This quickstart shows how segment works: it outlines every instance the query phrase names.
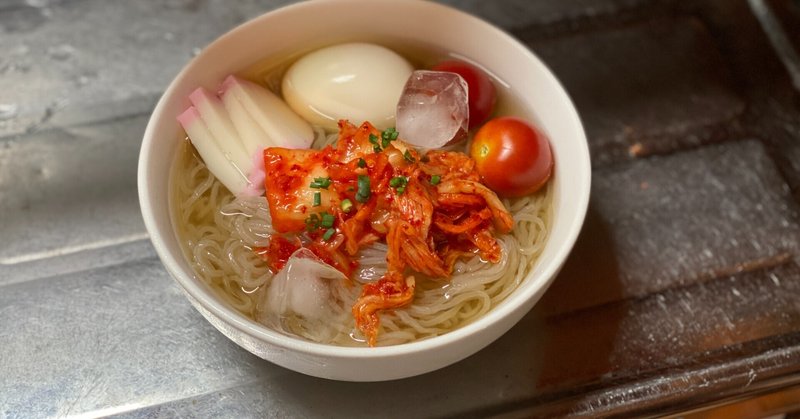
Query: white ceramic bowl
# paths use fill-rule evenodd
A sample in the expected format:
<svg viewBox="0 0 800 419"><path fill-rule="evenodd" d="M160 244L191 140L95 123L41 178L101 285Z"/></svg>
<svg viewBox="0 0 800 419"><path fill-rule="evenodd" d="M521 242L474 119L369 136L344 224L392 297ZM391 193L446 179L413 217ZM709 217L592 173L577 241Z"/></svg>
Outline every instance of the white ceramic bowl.
<svg viewBox="0 0 800 419"><path fill-rule="evenodd" d="M540 298L561 268L580 231L587 208L590 186L590 161L584 132L574 106L554 76L533 53L504 32L473 16L432 2L408 0L320 0L300 3L274 11L241 25L215 41L189 63L170 85L157 105L147 127L141 150L138 172L139 197L145 224L157 252L168 271L185 291L193 305L217 328L232 340L254 354L281 366L313 376L349 381L379 381L413 376L441 368L475 353L509 330ZM555 177L554 218L550 237L539 261L521 285L505 300L482 318L464 327L435 338L397 346L370 348L348 348L312 343L279 334L248 319L216 298L212 290L196 278L184 257L172 226L168 202L168 178L178 147L181 129L175 117L188 106L187 95L198 86L213 88L228 74L238 72L269 56L285 54L349 40L422 43L474 60L509 84L550 138L555 158Z"/></svg>

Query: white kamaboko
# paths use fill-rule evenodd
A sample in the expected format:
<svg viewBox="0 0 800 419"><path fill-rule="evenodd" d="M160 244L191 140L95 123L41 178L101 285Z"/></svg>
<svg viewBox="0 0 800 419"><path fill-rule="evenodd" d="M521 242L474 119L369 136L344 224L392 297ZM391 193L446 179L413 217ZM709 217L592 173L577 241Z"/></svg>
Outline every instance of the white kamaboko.
<svg viewBox="0 0 800 419"><path fill-rule="evenodd" d="M192 105L177 118L195 147L212 173L235 195L250 191L256 193L264 187L255 180L260 178L259 155L266 147L309 148L314 138L314 132L311 126L293 111L277 96L265 88L254 83L230 76L223 82L219 97L202 87L195 90L189 97Z"/></svg>

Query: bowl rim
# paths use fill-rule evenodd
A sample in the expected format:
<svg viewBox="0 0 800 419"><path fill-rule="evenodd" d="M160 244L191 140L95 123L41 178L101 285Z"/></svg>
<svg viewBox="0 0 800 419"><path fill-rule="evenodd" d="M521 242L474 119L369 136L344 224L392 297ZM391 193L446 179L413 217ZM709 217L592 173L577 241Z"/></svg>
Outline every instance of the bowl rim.
<svg viewBox="0 0 800 419"><path fill-rule="evenodd" d="M442 4L426 1L390 0L377 0L388 3L397 3L431 9L443 9L487 32L491 32L514 49L518 54L541 65L548 83L557 86L569 106L568 124L580 135L580 155L569 158L580 160L576 166L583 171L578 175L576 217L568 221L563 240L549 260L539 262L538 268L542 268L534 278L534 268L526 275L514 291L499 304L473 322L439 336L402 344L373 347L347 347L306 341L274 331L249 319L234 309L223 304L213 293L196 282L195 275L182 269L178 259L185 255L172 253L161 237L165 234L175 234L174 231L160 232L156 224L155 204L151 198L152 193L148 182L151 144L156 140L156 128L160 120L167 117L164 109L182 80L186 78L196 57L189 61L171 82L156 105L146 127L140 151L137 178L140 205L146 229L158 255L167 270L186 293L212 314L242 333L279 348L311 355L342 358L384 358L423 352L452 345L481 330L491 327L517 310L551 283L572 249L581 230L588 208L591 184L591 163L586 135L573 101L549 68L530 50L505 31L471 14ZM283 15L315 8L322 3L351 3L376 2L376 0L317 0L300 2L274 9L237 26L217 38L205 47L199 56L216 45L271 20L278 19ZM168 225L174 225L171 216Z"/></svg>

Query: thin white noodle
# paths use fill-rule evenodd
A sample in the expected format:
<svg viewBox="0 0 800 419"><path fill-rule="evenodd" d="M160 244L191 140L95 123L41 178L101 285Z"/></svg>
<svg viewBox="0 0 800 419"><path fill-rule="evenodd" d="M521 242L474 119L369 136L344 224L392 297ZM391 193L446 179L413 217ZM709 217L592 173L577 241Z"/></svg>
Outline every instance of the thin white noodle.
<svg viewBox="0 0 800 419"><path fill-rule="evenodd" d="M187 142L186 150L182 153L173 188L176 215L181 239L185 246L186 254L199 277L215 289L223 300L247 316L254 318L256 306L273 274L254 250L268 245L270 236L274 233L266 200L262 197L234 197L212 176ZM486 314L517 288L542 251L548 235L548 227L551 216L551 186L534 195L504 202L514 216L514 228L511 234L500 237L498 241L503 250L501 260L495 264L476 258L457 261L451 281L437 282L418 277L415 298L411 305L382 314L381 330L378 336L378 345L393 345L434 337L463 326ZM311 340L346 346L365 346L364 340L355 327L352 317L347 313L343 320L322 334L315 332L312 324L290 318L281 325L285 332ZM379 278L385 271L386 244L377 243L359 252L359 281L366 282ZM320 129L313 145L319 148L335 143L336 135L327 135ZM357 282L340 297L346 303L351 304L360 292L360 286Z"/></svg>

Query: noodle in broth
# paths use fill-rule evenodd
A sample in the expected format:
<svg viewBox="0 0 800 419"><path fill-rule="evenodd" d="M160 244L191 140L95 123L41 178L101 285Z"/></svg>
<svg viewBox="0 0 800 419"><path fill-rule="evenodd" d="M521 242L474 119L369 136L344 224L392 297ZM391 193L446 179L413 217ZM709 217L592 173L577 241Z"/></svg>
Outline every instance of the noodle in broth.
<svg viewBox="0 0 800 419"><path fill-rule="evenodd" d="M246 316L257 319L258 305L273 274L254 249L268 246L271 235L275 233L271 226L269 207L264 197L235 197L210 173L187 139L183 144L173 177L173 209L178 233L188 259L199 277L211 286L224 301ZM433 281L416 274L417 286L412 304L382 314L377 346L401 344L437 336L461 327L484 315L509 295L521 283L541 253L547 239L552 206L552 188L549 184L533 195L503 202L514 217L514 227L511 233L497 237L503 256L496 265L477 257L456 262L450 282ZM286 319L279 325L274 325L277 330L318 342L346 346L367 346L357 329L349 310L361 291L357 281L355 286L336 288L343 314L321 329L297 319ZM386 244L376 243L358 253L359 268L354 275L361 281L377 280L386 270ZM337 136L318 131L313 147L318 149L334 142Z"/></svg>

